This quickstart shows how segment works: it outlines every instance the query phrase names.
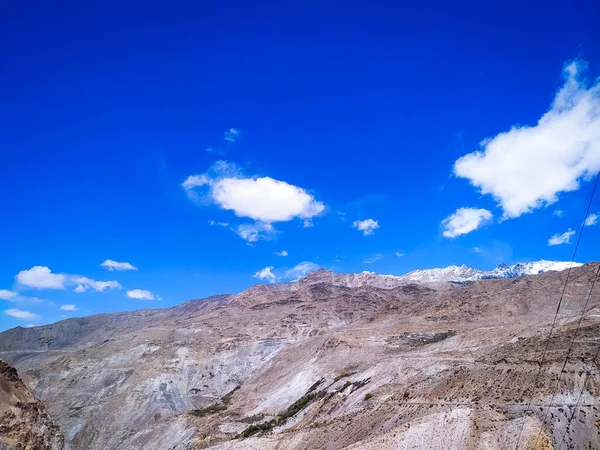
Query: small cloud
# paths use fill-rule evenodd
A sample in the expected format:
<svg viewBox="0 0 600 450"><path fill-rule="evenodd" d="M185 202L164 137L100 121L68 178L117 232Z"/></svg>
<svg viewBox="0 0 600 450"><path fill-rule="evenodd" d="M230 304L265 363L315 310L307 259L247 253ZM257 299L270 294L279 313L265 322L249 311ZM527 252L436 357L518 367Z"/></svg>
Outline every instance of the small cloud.
<svg viewBox="0 0 600 450"><path fill-rule="evenodd" d="M303 227L306 228L314 227L313 221L309 219L305 219L303 222Z"/></svg>
<svg viewBox="0 0 600 450"><path fill-rule="evenodd" d="M108 259L101 263L100 266L105 268L110 271L120 271L133 270L137 270L137 268L131 264L127 262L119 262L112 260Z"/></svg>
<svg viewBox="0 0 600 450"><path fill-rule="evenodd" d="M20 271L15 277L16 281L23 286L40 289L65 289L65 284L67 280L67 276L64 274L53 274L49 268L44 266L35 266L30 269Z"/></svg>
<svg viewBox="0 0 600 450"><path fill-rule="evenodd" d="M8 290L2 289L0 289L0 299L5 300L9 300L17 296L18 294L14 292Z"/></svg>
<svg viewBox="0 0 600 450"><path fill-rule="evenodd" d="M558 233L552 236L548 241L548 245L551 246L559 245L564 244L568 244L572 243L570 241L571 237L575 234L574 230L569 229L569 230L561 234Z"/></svg>
<svg viewBox="0 0 600 450"><path fill-rule="evenodd" d="M339 255L335 255L334 259L332 260L337 263L341 262L340 261L340 259Z"/></svg>
<svg viewBox="0 0 600 450"><path fill-rule="evenodd" d="M135 289L126 292L127 297L134 299L143 300L155 300L155 296L153 295L151 291L139 289Z"/></svg>
<svg viewBox="0 0 600 450"><path fill-rule="evenodd" d="M240 130L235 128L231 128L227 131L225 131L224 136L224 140L228 142L235 143L238 138L240 134Z"/></svg>
<svg viewBox="0 0 600 450"><path fill-rule="evenodd" d="M397 252L394 254L398 257L402 257L406 255L405 254L398 252Z"/></svg>
<svg viewBox="0 0 600 450"><path fill-rule="evenodd" d="M225 222L217 222L213 220L209 220L208 223L211 227L212 226L229 227L229 223Z"/></svg>
<svg viewBox="0 0 600 450"><path fill-rule="evenodd" d="M318 265L312 262L305 261L298 264L291 269L290 269L285 272L284 277L286 279L296 280L305 276L309 273L318 269L320 269Z"/></svg>
<svg viewBox="0 0 600 450"><path fill-rule="evenodd" d="M592 226L597 224L598 222L599 215L598 213L589 214L585 221L585 226Z"/></svg>
<svg viewBox="0 0 600 450"><path fill-rule="evenodd" d="M220 149L216 149L210 146L208 147L207 147L205 151L208 153L213 154L222 155L225 153L224 150Z"/></svg>
<svg viewBox="0 0 600 450"><path fill-rule="evenodd" d="M77 309L75 304L65 304L60 306L60 309L64 311L76 311Z"/></svg>
<svg viewBox="0 0 600 450"><path fill-rule="evenodd" d="M358 220L353 222L352 226L356 229L363 232L365 236L372 235L377 228L378 230L379 226L378 221L371 219L365 219L367 220L358 221Z"/></svg>
<svg viewBox="0 0 600 450"><path fill-rule="evenodd" d="M371 258L364 260L363 263L370 264L374 263L383 257L382 256L381 254L376 254Z"/></svg>
<svg viewBox="0 0 600 450"><path fill-rule="evenodd" d="M557 209L553 211L553 215L559 217L563 217L564 215L564 211L559 209Z"/></svg>
<svg viewBox="0 0 600 450"><path fill-rule="evenodd" d="M481 253L482 251L483 250L479 247L474 247L473 250L474 253Z"/></svg>
<svg viewBox="0 0 600 450"><path fill-rule="evenodd" d="M253 276L253 278L255 278L268 281L271 283L273 283L277 281L277 276L271 271L275 268L272 266L268 266L256 272Z"/></svg>
<svg viewBox="0 0 600 450"><path fill-rule="evenodd" d="M22 310L18 309L9 309L5 310L5 312L9 316L21 319L36 319L40 317L37 314Z"/></svg>
<svg viewBox="0 0 600 450"><path fill-rule="evenodd" d="M274 252L275 255L284 257L287 256L288 256L288 252L285 250L283 250L279 252Z"/></svg>
<svg viewBox="0 0 600 450"><path fill-rule="evenodd" d="M122 286L118 282L114 280L108 281L96 281L87 277L75 276L71 278L73 283L77 284L77 287L73 291L77 293L82 293L86 291L90 288L95 290L98 292L103 292L107 289L122 289Z"/></svg>
<svg viewBox="0 0 600 450"><path fill-rule="evenodd" d="M260 240L264 240L272 238L275 233L275 228L270 224L257 222L253 224L241 224L235 229L232 230L250 244L254 243Z"/></svg>
<svg viewBox="0 0 600 450"><path fill-rule="evenodd" d="M464 208L458 208L454 214L444 219L441 223L443 230L443 236L447 238L454 238L471 232L475 230L485 223L492 219L492 213L486 209Z"/></svg>
<svg viewBox="0 0 600 450"><path fill-rule="evenodd" d="M27 323L26 328L31 328L35 326L34 324L28 324Z"/></svg>

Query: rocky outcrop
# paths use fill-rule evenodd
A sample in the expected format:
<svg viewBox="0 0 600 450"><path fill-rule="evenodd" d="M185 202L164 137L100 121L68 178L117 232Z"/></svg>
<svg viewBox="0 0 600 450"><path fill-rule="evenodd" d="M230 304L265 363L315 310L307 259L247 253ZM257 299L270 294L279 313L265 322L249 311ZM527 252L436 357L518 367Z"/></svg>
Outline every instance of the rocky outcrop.
<svg viewBox="0 0 600 450"><path fill-rule="evenodd" d="M51 419L42 403L34 398L18 375L17 370L0 359L0 450L24 449L33 450L62 450L64 443L64 437L59 428Z"/></svg>

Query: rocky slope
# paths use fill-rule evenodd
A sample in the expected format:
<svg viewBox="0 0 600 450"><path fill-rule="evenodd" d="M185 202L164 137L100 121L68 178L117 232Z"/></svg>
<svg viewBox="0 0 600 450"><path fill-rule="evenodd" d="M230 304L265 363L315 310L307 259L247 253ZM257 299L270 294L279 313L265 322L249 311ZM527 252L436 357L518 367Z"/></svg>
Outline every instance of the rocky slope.
<svg viewBox="0 0 600 450"><path fill-rule="evenodd" d="M573 269L551 341L546 340L567 271L457 283L392 283L378 286L382 278L372 274L370 282L353 284L353 277L320 270L295 283L255 286L239 294L189 302L174 308L92 316L29 329L17 328L0 333L0 357L17 367L29 388L46 404L73 449L363 449L490 449L539 448L562 448L600 448L600 372L594 356L600 343L600 286L592 293L579 329L575 330L599 264L589 264Z"/></svg>
<svg viewBox="0 0 600 450"><path fill-rule="evenodd" d="M47 450L63 450L64 438L58 427L49 416L43 404L32 395L19 377L16 369L0 360L0 450L24 449Z"/></svg>

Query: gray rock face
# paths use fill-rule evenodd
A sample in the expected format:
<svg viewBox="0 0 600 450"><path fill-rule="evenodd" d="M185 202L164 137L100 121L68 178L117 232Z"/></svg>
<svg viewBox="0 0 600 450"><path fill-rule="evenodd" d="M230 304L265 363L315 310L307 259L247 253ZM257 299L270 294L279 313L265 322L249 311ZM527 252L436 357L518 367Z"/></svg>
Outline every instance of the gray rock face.
<svg viewBox="0 0 600 450"><path fill-rule="evenodd" d="M395 282L370 273L359 278L320 270L294 283L255 286L239 294L191 301L174 308L92 316L29 329L19 328L0 333L0 357L17 367L27 385L57 420L71 449L275 449L408 448L449 449L514 449L521 426L523 431L519 449L556 445L564 436L569 448L600 448L599 419L600 374L594 356L600 333L600 288L593 292L579 332L574 331L598 264L589 264L573 269L559 318L542 365L538 364L546 345L546 337L566 275L564 271L506 279L476 280L461 284ZM563 374L560 369L570 346L570 358ZM575 411L575 417L567 429L568 418Z"/></svg>

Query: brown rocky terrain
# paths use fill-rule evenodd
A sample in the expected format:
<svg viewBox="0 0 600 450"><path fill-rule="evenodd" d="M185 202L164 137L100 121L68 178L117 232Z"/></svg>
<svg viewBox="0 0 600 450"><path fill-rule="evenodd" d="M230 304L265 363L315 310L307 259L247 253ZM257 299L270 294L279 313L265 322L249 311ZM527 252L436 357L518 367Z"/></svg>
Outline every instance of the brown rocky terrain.
<svg viewBox="0 0 600 450"><path fill-rule="evenodd" d="M37 450L63 450L64 438L58 427L51 419L42 403L34 398L18 375L17 370L0 360L0 450L20 449Z"/></svg>
<svg viewBox="0 0 600 450"><path fill-rule="evenodd" d="M255 286L239 294L191 301L174 308L92 316L29 329L17 328L0 333L0 357L18 368L27 386L47 407L50 415L56 419L72 449L490 449L600 449L600 372L595 355L600 344L600 285L593 292L577 333L578 321L599 265L595 263L573 268L551 341L547 337L568 271L523 276L512 279L478 280L460 284L398 282L369 275L358 278L318 271L295 283Z"/></svg>

